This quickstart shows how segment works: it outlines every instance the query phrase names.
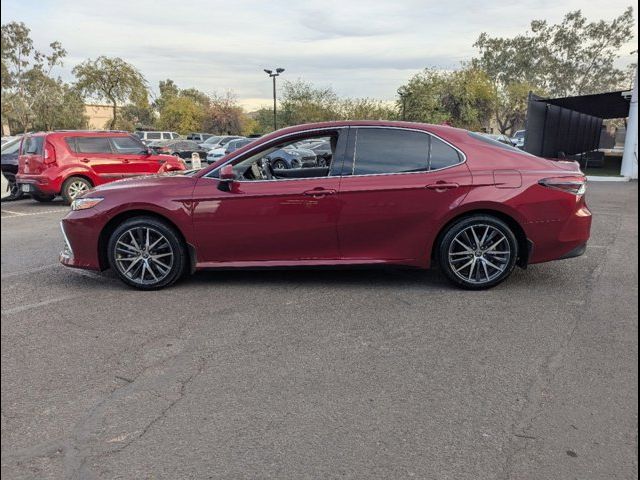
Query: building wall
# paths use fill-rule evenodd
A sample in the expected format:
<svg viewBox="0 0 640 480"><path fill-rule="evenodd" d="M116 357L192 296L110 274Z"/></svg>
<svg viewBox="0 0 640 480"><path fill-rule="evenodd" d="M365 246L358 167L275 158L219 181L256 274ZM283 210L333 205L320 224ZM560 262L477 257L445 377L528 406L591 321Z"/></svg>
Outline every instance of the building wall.
<svg viewBox="0 0 640 480"><path fill-rule="evenodd" d="M112 108L110 105L100 104L85 104L85 113L88 118L88 128L100 130L108 128L108 123L112 118Z"/></svg>

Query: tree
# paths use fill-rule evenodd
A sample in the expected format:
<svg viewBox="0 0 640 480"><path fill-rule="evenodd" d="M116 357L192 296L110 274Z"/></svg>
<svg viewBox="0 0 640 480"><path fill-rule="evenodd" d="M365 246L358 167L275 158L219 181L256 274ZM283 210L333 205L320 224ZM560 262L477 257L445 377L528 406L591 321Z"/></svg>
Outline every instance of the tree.
<svg viewBox="0 0 640 480"><path fill-rule="evenodd" d="M85 95L100 100L106 100L111 104L113 113L109 128L114 129L117 123L118 115L118 106L126 102L138 104L147 102L147 83L142 74L132 65L117 57L113 58L101 56L94 60L89 59L76 66L72 71L77 79L76 87Z"/></svg>
<svg viewBox="0 0 640 480"><path fill-rule="evenodd" d="M210 97L210 105L206 112L203 125L205 131L213 133L222 134L238 135L244 133L249 120L242 108L238 103L237 98L230 92L221 95L215 94Z"/></svg>
<svg viewBox="0 0 640 480"><path fill-rule="evenodd" d="M79 92L59 79L55 80L51 78L44 78L38 84L41 89L32 106L33 118L31 127L35 130L39 130L48 131L56 129L77 129L86 128L88 123L88 119L85 113L85 108L83 99Z"/></svg>
<svg viewBox="0 0 640 480"><path fill-rule="evenodd" d="M340 111L340 118L354 120L392 120L398 118L398 113L394 107L388 103L383 101L367 98L357 98L353 99L345 99L340 101L339 109Z"/></svg>
<svg viewBox="0 0 640 480"><path fill-rule="evenodd" d="M406 120L438 124L447 123L458 127L478 130L489 125L496 101L496 93L491 82L483 71L470 65L459 70L450 72L427 69L411 78L406 85L401 86L399 90L402 94L398 107L404 114Z"/></svg>
<svg viewBox="0 0 640 480"><path fill-rule="evenodd" d="M528 84L552 96L564 96L597 93L622 87L628 89L626 72L615 67L614 62L620 56L620 47L632 37L634 28L633 10L630 6L621 15L609 22L605 21L588 22L580 10L567 13L560 24L551 25L542 20L531 21L531 31L511 38L490 37L487 33L482 33L474 45L479 49L480 57L474 60L474 65L484 70L499 87L503 88L512 83Z"/></svg>
<svg viewBox="0 0 640 480"><path fill-rule="evenodd" d="M280 126L287 126L305 123L335 120L340 118L339 109L339 98L332 88L328 87L316 87L311 83L300 80L283 82L280 106L278 112L278 122Z"/></svg>
<svg viewBox="0 0 640 480"><path fill-rule="evenodd" d="M35 49L30 36L30 31L24 23L12 22L1 26L1 32L2 108L2 119L16 126L25 132L32 126L35 114L33 108L36 103L42 103L47 93L51 93L51 73L55 66L61 65L66 53L59 42L55 41L49 45L51 52L47 55Z"/></svg>
<svg viewBox="0 0 640 480"><path fill-rule="evenodd" d="M182 134L185 134L192 131L199 131L202 125L204 113L200 105L191 98L178 96L167 99L160 114L158 125L162 130L175 130Z"/></svg>

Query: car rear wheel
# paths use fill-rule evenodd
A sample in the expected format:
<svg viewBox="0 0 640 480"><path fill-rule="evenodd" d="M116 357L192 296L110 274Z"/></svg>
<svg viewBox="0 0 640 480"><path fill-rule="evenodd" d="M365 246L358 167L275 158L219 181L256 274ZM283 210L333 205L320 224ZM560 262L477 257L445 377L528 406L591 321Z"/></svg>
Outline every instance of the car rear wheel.
<svg viewBox="0 0 640 480"><path fill-rule="evenodd" d="M71 204L76 197L89 190L93 187L92 183L88 180L82 177L69 177L64 183L62 189L62 195L64 199L67 204Z"/></svg>
<svg viewBox="0 0 640 480"><path fill-rule="evenodd" d="M173 228L160 220L152 217L135 217L124 222L114 230L110 237L108 244L108 255L110 266L126 284L144 290L150 290L162 288L172 284L184 274L187 258L183 242Z"/></svg>
<svg viewBox="0 0 640 480"><path fill-rule="evenodd" d="M446 277L453 283L463 288L476 290L490 288L497 285L509 277L515 267L518 256L518 242L514 233L506 223L496 217L485 215L474 215L462 219L448 228L441 240L438 253L439 263Z"/></svg>

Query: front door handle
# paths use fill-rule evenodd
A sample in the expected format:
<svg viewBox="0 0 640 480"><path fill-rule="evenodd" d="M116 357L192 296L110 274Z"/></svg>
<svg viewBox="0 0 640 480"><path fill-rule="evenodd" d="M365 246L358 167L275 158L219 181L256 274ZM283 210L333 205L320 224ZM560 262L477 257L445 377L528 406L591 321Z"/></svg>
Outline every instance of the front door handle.
<svg viewBox="0 0 640 480"><path fill-rule="evenodd" d="M122 163L123 163L127 164L131 162L127 159L121 159Z"/></svg>
<svg viewBox="0 0 640 480"><path fill-rule="evenodd" d="M91 161L87 158L83 158L82 157L81 162L85 163L89 163Z"/></svg>
<svg viewBox="0 0 640 480"><path fill-rule="evenodd" d="M320 187L315 189L309 190L304 192L304 195L308 196L312 196L315 198L320 198L324 197L328 195L336 194L336 190L332 189L325 189Z"/></svg>
<svg viewBox="0 0 640 480"><path fill-rule="evenodd" d="M460 185L456 183L439 182L435 182L437 183L427 185L425 188L439 192L443 192L447 190L458 188L459 188Z"/></svg>

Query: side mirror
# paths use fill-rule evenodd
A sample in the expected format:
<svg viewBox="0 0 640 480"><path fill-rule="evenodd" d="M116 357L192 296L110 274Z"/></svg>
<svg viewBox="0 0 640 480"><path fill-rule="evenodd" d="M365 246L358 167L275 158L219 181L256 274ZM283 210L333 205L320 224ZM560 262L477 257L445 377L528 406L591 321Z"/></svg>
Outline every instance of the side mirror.
<svg viewBox="0 0 640 480"><path fill-rule="evenodd" d="M226 164L228 165L223 166L220 171L219 177L221 181L228 182L236 180L236 175L231 164Z"/></svg>

